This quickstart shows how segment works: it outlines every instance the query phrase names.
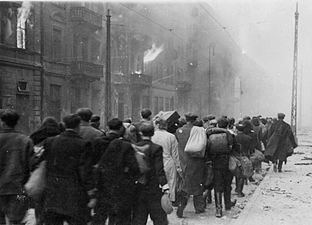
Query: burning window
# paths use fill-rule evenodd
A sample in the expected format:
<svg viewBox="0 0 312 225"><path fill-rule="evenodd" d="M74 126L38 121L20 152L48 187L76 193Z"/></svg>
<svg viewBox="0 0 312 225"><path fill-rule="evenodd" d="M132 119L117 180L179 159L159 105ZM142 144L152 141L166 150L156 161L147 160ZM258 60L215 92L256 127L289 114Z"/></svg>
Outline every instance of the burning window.
<svg viewBox="0 0 312 225"><path fill-rule="evenodd" d="M31 21L30 23L31 10L32 6L30 2L23 2L22 6L19 8L18 9L17 21L16 32L17 41L16 43L18 48L26 49L26 44L27 26L30 25Z"/></svg>

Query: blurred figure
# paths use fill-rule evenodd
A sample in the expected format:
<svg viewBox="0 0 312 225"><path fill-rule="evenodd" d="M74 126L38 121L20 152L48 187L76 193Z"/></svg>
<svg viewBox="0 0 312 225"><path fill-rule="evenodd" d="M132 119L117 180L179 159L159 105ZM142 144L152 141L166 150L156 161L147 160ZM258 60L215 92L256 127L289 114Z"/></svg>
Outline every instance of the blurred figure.
<svg viewBox="0 0 312 225"><path fill-rule="evenodd" d="M146 158L146 162L150 168L148 172L144 173L142 178L138 180L137 185L137 191L136 200L134 205L133 220L132 224L139 225L145 225L149 215L154 225L168 225L167 215L161 206L161 198L163 193L168 193L169 189L167 182L166 175L164 170L163 159L163 150L161 146L156 144L151 141L151 138L154 134L154 127L152 122L143 122L140 127L140 134L142 137L142 141L138 142L137 144L141 149L146 148L143 151Z"/></svg>
<svg viewBox="0 0 312 225"><path fill-rule="evenodd" d="M92 225L104 225L106 220L105 215L109 215L109 224L120 225L131 225L131 217L133 201L135 200L135 182L138 178L140 174L139 166L136 159L134 150L131 145L131 143L122 137L126 129L122 127L120 130L120 138L112 140L102 156L98 164L98 169L100 172L100 176L98 176L97 184L99 205L96 209L101 209L95 211L96 215L93 221Z"/></svg>
<svg viewBox="0 0 312 225"><path fill-rule="evenodd" d="M62 225L65 221L70 225L85 225L90 219L90 215L87 206L89 199L88 192L92 187L91 177L87 173L86 163L88 160L86 157L86 153L90 151L91 146L90 142L85 141L79 136L80 118L77 114L74 114L63 117L63 122L65 123L66 131L57 136L48 138L44 143L44 148L43 159L47 161L47 174L46 195L44 201L44 225Z"/></svg>
<svg viewBox="0 0 312 225"><path fill-rule="evenodd" d="M109 218L110 207L107 201L106 188L105 184L102 183L101 178L102 174L101 172L101 168L99 167L99 163L101 159L105 154L108 147L113 140L121 138L125 131L125 129L121 120L117 118L112 118L107 124L109 129L107 133L107 136L103 136L95 139L94 144L94 151L92 155L93 161L92 159L92 164L95 165L95 171L96 189L98 190L96 194L97 198L97 203L94 209L94 215L92 219L92 223L97 225L101 224L105 224L105 221ZM115 217L111 214L111 218Z"/></svg>
<svg viewBox="0 0 312 225"><path fill-rule="evenodd" d="M262 137L262 129L260 125L260 121L258 117L253 117L251 121L252 123L254 134L256 140L255 149L262 151L262 145L261 141ZM258 174L260 173L262 168L261 166L262 162L257 162L259 163L255 163L254 168L255 172Z"/></svg>
<svg viewBox="0 0 312 225"><path fill-rule="evenodd" d="M150 109L144 108L143 110L142 108L140 115L141 113L141 120L138 122L132 124L135 126L136 130L136 142L137 142L141 141L141 137L139 133L140 127L140 125L144 122L148 122L152 120L152 113Z"/></svg>
<svg viewBox="0 0 312 225"><path fill-rule="evenodd" d="M91 141L98 137L103 136L103 132L95 128L90 125L90 120L93 114L91 110L88 108L80 108L75 112L79 115L81 119L81 121L79 135L83 138L89 141Z"/></svg>
<svg viewBox="0 0 312 225"><path fill-rule="evenodd" d="M90 125L96 129L102 132L103 135L105 135L105 131L100 128L100 116L96 115L92 115L91 119L90 120Z"/></svg>
<svg viewBox="0 0 312 225"><path fill-rule="evenodd" d="M5 110L0 113L0 125L1 129L0 134L0 215L5 216L10 224L21 225L28 207L27 195L24 190L24 186L30 175L30 157L33 152L33 144L31 139L15 130L15 129L20 117L16 111L12 110Z"/></svg>
<svg viewBox="0 0 312 225"><path fill-rule="evenodd" d="M283 162L285 162L287 158L288 157L287 152L289 148L296 148L297 144L295 138L291 129L290 125L285 122L284 123L285 114L281 113L278 113L278 121L274 123L273 124L270 129L268 134L269 140L265 155L270 158L271 161L272 159L274 172L275 172L279 171L277 172L282 172L282 166Z"/></svg>
<svg viewBox="0 0 312 225"><path fill-rule="evenodd" d="M211 115L206 115L208 116L203 117L202 122L203 120L203 126L206 130L209 126L210 124L210 121L215 119L215 116Z"/></svg>
<svg viewBox="0 0 312 225"><path fill-rule="evenodd" d="M243 124L239 124L236 126L237 130L237 135L235 136L237 143L239 147L236 152L233 153L236 154L236 153L240 156L245 156L249 158L250 158L251 153L253 144L252 143L252 139L248 134L244 133L244 126ZM236 187L235 192L238 193L238 197L243 197L245 196L243 192L244 182L244 177L242 176L236 176Z"/></svg>
<svg viewBox="0 0 312 225"><path fill-rule="evenodd" d="M156 124L156 128L154 136L152 138L152 142L159 145L163 147L163 160L164 168L166 175L169 187L169 196L171 201L174 202L177 200L175 195L177 188L177 182L178 176L183 177L182 171L179 158L178 151L178 143L176 137L172 134L167 131L167 122L161 119L157 119L155 123Z"/></svg>
<svg viewBox="0 0 312 225"><path fill-rule="evenodd" d="M34 147L34 152L35 154L32 161L32 165L36 166L37 165L42 161L41 157L44 151L43 144L45 140L49 137L53 137L60 134L61 132L59 125L54 117L45 117L43 121L41 126L38 129L38 130L31 134L30 137L32 140L35 146ZM35 208L36 224L38 225L42 224L43 220L43 207L44 195L42 195L41 198L36 200L35 203Z"/></svg>

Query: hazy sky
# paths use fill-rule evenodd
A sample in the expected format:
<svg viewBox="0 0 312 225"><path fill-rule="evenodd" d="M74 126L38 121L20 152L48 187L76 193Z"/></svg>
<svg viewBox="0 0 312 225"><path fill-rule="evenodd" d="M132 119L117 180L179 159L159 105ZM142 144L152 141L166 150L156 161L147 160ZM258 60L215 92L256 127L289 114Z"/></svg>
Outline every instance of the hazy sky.
<svg viewBox="0 0 312 225"><path fill-rule="evenodd" d="M291 93L294 43L294 29L295 19L294 15L297 1L291 0L209 0L208 2L218 15L221 22L244 51L247 54L263 67L276 88L282 94L273 97L279 98L281 103L278 107L271 105L277 111L284 111L289 119L290 115ZM308 0L298 0L299 10L299 33L298 74L302 74L303 86L303 108L304 122L311 122L312 104L311 98L312 96L312 62L312 1ZM273 90L265 90L267 95ZM300 98L300 89L298 89L298 95ZM300 77L297 84L300 85ZM298 108L299 106L300 99L298 99ZM298 109L298 116L300 115L299 108Z"/></svg>

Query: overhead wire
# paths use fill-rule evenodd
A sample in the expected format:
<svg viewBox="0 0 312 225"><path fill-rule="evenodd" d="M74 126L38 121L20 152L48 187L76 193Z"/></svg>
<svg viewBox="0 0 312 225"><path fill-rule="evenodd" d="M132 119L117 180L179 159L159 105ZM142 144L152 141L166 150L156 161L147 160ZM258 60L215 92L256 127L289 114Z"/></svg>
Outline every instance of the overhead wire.
<svg viewBox="0 0 312 225"><path fill-rule="evenodd" d="M173 31L175 29L169 28L168 28L157 22L150 18L151 17L146 16L143 14L125 5L126 4L118 3L122 6L128 9L128 10L132 11L142 17L143 17L148 20L152 23L153 23L165 30L171 33L183 41L185 40L177 34L177 33Z"/></svg>
<svg viewBox="0 0 312 225"><path fill-rule="evenodd" d="M221 27L223 31L227 34L230 39L236 46L240 51L241 49L241 47L239 45L234 39L228 31L226 26L223 26L209 11L201 4L199 4L200 6L209 17L213 19L214 22L215 20L215 23Z"/></svg>

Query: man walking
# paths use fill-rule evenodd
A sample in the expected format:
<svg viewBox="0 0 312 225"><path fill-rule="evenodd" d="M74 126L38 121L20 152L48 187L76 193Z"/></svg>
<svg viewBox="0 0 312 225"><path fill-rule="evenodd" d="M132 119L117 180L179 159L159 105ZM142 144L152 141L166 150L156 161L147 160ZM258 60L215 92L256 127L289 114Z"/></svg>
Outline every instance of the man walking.
<svg viewBox="0 0 312 225"><path fill-rule="evenodd" d="M31 139L15 130L15 126L16 126L20 117L14 110L6 110L0 113L0 126L1 130L0 135L0 214L4 215L10 224L16 225L20 225L25 215L28 205L27 198L24 189L24 185L27 181L30 175L30 156L33 152L33 145Z"/></svg>
<svg viewBox="0 0 312 225"><path fill-rule="evenodd" d="M282 113L278 113L278 118L277 122L273 123L269 131L268 135L269 139L265 153L265 156L271 160L272 160L273 164L273 169L276 173L278 168L278 172L282 172L282 165L286 160L289 155L288 154L288 150L291 148L296 148L297 144L295 138L291 129L290 125L288 124L284 121L285 116L286 115Z"/></svg>
<svg viewBox="0 0 312 225"><path fill-rule="evenodd" d="M63 117L63 122L65 123L66 131L57 136L47 139L44 144L44 150L43 157L47 162L47 178L46 197L44 201L44 225L62 225L65 221L70 225L85 225L90 219L90 215L87 206L89 199L88 192L92 187L91 176L86 177L86 172L88 169L86 163L89 160L85 158L87 152L90 151L91 146L90 142L85 141L79 136L80 118L77 114L74 114Z"/></svg>
<svg viewBox="0 0 312 225"><path fill-rule="evenodd" d="M226 129L228 125L228 120L223 117L218 120L218 128L212 128L207 130L208 142L207 156L208 160L212 162L214 175L214 189L216 208L216 217L222 217L222 193L224 193L224 201L226 210L230 210L234 206L236 202L231 202L231 185L233 177L232 173L229 170L229 157L233 150L237 145L235 141L235 137Z"/></svg>
<svg viewBox="0 0 312 225"><path fill-rule="evenodd" d="M192 157L185 152L185 147L188 141L192 129L196 120L197 116L191 113L185 115L186 121L187 123L176 131L176 135L178 142L178 149L181 166L183 173L182 190L178 191L179 206L178 204L177 216L182 219L183 215L183 212L187 204L189 195L194 195L193 200L195 211L195 213L202 213L205 211L204 207L203 188L201 184L203 180L204 170L204 165L205 161L204 158L198 158Z"/></svg>
<svg viewBox="0 0 312 225"><path fill-rule="evenodd" d="M140 127L140 133L142 141L137 144L144 154L146 159L146 163L149 167L149 170L138 180L137 185L137 190L136 203L134 207L133 224L138 225L145 225L149 215L154 225L168 225L167 215L161 206L161 198L163 193L168 193L169 190L163 164L163 150L161 146L156 144L151 141L151 138L154 134L154 125L150 122L143 122Z"/></svg>

